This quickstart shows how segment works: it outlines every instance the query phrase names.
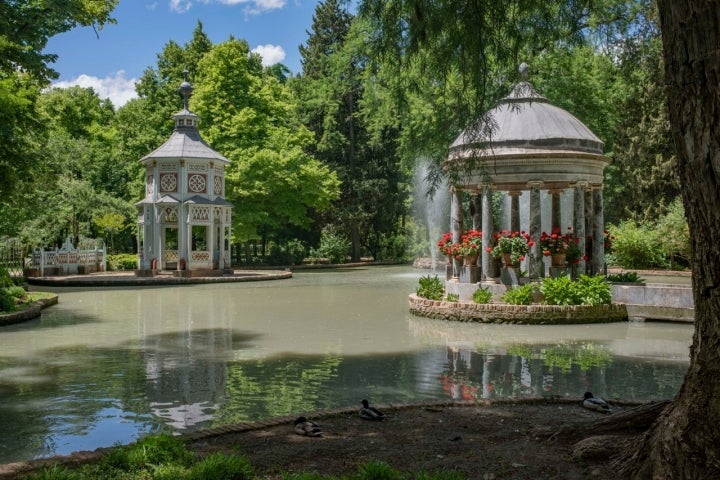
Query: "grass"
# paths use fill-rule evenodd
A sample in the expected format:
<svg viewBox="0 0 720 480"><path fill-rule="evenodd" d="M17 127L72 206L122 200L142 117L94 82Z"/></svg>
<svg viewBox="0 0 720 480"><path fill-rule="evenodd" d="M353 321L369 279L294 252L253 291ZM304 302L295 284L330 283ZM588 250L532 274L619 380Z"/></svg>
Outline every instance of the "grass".
<svg viewBox="0 0 720 480"><path fill-rule="evenodd" d="M59 465L52 465L25 477L29 480L86 480L102 478L108 480L252 480L266 477L256 476L253 468L249 461L240 455L228 455L217 453L204 457L197 457L189 450L181 439L168 435L147 436L134 444L113 448L96 463L73 468ZM283 480L462 480L465 476L457 472L439 472L429 473L422 471L408 474L397 470L383 462L372 461L359 466L356 472L341 476L325 476L314 472L292 473L283 475Z"/></svg>

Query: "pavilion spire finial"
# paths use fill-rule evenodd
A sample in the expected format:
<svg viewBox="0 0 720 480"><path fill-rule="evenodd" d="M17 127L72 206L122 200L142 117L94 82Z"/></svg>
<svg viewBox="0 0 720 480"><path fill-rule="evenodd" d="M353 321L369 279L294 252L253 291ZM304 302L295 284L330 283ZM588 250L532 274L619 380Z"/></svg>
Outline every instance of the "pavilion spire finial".
<svg viewBox="0 0 720 480"><path fill-rule="evenodd" d="M186 68L183 71L184 80L181 84L179 88L179 93L183 96L184 108L185 110L189 111L189 99L192 93L193 89L192 85L189 82L189 72Z"/></svg>
<svg viewBox="0 0 720 480"><path fill-rule="evenodd" d="M529 67L526 62L522 62L519 66L519 71L521 75L521 77L523 81L527 81L529 73Z"/></svg>

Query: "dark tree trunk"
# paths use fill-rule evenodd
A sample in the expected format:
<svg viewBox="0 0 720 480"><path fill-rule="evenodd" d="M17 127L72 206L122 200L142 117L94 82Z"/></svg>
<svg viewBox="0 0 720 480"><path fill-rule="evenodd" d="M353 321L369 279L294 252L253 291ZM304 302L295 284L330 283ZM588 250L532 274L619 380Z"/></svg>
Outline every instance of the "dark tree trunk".
<svg viewBox="0 0 720 480"><path fill-rule="evenodd" d="M720 478L720 243L717 238L720 231L720 0L658 0L663 44L671 126L677 155L685 209L691 236L693 287L695 307L695 330L688 373L678 395L639 442L635 451L625 459L623 474L630 478L649 479L703 479Z"/></svg>

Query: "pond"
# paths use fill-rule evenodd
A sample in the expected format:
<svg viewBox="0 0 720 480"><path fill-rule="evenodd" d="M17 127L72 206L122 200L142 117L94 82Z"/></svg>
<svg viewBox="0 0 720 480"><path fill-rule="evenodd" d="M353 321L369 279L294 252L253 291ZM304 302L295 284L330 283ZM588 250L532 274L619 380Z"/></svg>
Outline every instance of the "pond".
<svg viewBox="0 0 720 480"><path fill-rule="evenodd" d="M376 404L425 400L554 396L580 398L586 389L600 396L630 400L670 399L677 393L686 370L693 326L685 324L653 323L621 323L581 326L476 325L444 322L415 317L408 313L407 295L416 289L418 278L429 272L402 266L295 272L292 279L263 282L149 287L95 288L38 288L59 293L60 303L44 311L41 319L0 329L0 464L126 443L150 432L185 432L231 423L357 405L363 397Z"/></svg>

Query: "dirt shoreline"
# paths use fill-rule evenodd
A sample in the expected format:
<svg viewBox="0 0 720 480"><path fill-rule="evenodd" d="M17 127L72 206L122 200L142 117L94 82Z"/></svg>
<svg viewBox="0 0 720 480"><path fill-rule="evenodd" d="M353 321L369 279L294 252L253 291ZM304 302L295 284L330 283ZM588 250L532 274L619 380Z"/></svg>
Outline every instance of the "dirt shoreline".
<svg viewBox="0 0 720 480"><path fill-rule="evenodd" d="M618 478L609 458L639 433L635 428L602 436L606 447L587 450L579 448L589 435L584 430L599 420L612 417L582 409L579 399L523 399L470 402L430 402L396 405L378 405L388 417L382 422L369 422L358 417L359 406L320 412L301 413L319 423L324 431L323 438L300 437L294 433L292 422L296 416L281 417L255 422L225 426L184 435L189 449L201 457L217 452L242 455L255 467L257 478L279 479L282 473L314 472L325 475L345 475L357 471L358 466L373 461L382 461L403 472L459 471L469 479L557 479ZM4 465L0 465L0 479L19 479L49 464L80 465L96 461L107 449L99 449L92 452L77 452L72 455ZM614 415L633 409L638 403L614 402Z"/></svg>

